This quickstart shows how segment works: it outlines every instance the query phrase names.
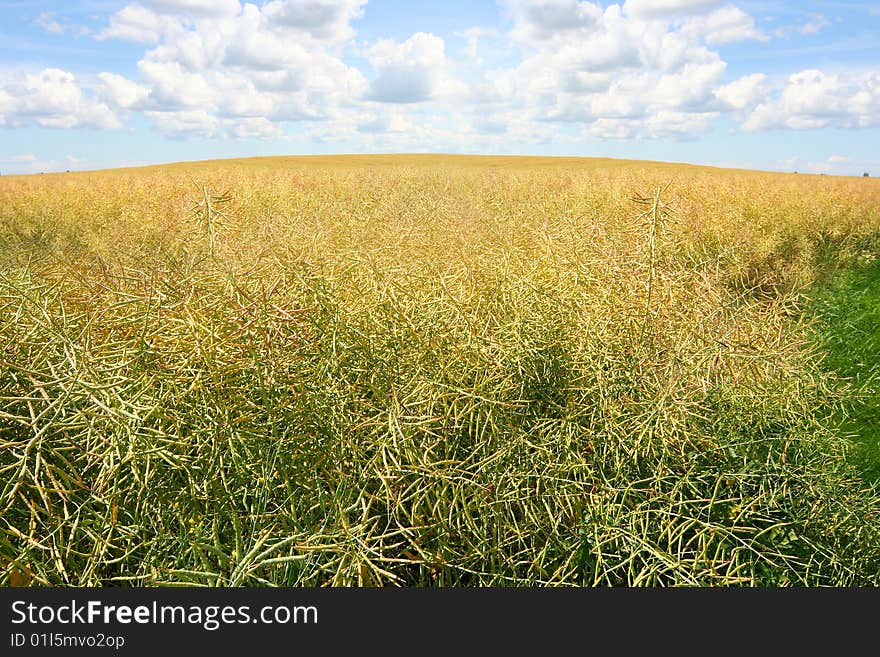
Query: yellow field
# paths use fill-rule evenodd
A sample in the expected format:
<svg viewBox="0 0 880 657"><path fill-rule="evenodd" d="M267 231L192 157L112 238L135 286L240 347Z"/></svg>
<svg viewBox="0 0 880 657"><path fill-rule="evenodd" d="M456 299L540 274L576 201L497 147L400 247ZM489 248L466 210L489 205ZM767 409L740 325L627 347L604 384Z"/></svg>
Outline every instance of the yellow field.
<svg viewBox="0 0 880 657"><path fill-rule="evenodd" d="M802 311L808 290L837 270L863 265L880 254L880 181L599 159L391 155L265 158L188 163L109 171L0 178L0 561L3 581L84 584L138 583L267 584L877 584L880 571L880 502L878 495L846 462L847 441L832 418L844 392L825 370Z"/></svg>

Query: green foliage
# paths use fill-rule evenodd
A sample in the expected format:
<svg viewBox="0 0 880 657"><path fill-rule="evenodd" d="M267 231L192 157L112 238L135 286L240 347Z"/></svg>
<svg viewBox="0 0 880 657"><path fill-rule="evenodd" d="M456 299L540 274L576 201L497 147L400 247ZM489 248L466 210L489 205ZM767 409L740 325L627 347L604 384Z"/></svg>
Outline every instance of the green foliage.
<svg viewBox="0 0 880 657"><path fill-rule="evenodd" d="M862 264L835 275L821 287L811 308L818 339L825 353L823 364L826 369L838 375L846 394L837 416L845 433L853 438L855 445L853 459L868 479L880 483L880 261L867 256Z"/></svg>

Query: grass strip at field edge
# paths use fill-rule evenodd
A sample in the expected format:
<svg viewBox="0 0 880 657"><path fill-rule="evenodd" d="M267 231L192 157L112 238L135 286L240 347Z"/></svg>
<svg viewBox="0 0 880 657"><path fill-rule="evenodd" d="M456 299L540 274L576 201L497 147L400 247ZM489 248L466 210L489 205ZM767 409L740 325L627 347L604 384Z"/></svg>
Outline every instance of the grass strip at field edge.
<svg viewBox="0 0 880 657"><path fill-rule="evenodd" d="M839 417L841 432L855 442L851 459L867 479L880 485L880 259L874 258L859 266L845 270L817 287L808 311L816 321L816 337L824 355L822 364L824 369L843 378L847 384L847 402Z"/></svg>

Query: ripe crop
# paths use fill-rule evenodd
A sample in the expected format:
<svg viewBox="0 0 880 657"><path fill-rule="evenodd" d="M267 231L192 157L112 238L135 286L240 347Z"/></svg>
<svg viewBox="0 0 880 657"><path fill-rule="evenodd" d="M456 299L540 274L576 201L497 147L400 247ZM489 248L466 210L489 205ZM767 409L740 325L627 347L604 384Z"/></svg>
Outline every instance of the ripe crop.
<svg viewBox="0 0 880 657"><path fill-rule="evenodd" d="M880 254L880 180L736 171L657 163L583 159L427 156L355 156L237 160L74 174L0 178L0 581L40 584L369 585L880 585L880 494L846 457L851 445L835 417L848 402L845 382L822 367L823 354L804 309L813 285Z"/></svg>

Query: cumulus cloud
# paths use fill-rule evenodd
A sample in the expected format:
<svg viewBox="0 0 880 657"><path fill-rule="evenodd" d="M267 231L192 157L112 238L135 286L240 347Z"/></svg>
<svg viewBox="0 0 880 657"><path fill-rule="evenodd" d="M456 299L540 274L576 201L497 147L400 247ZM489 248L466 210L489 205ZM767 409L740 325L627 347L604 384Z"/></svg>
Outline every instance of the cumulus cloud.
<svg viewBox="0 0 880 657"><path fill-rule="evenodd" d="M227 128L228 132L232 137L240 139L250 139L254 138L267 139L276 139L282 137L283 133L279 125L263 117L248 117L232 120L227 120L228 125Z"/></svg>
<svg viewBox="0 0 880 657"><path fill-rule="evenodd" d="M610 5L604 9L590 2L509 2L514 21L513 36L527 48L526 55L516 69L492 72L475 88L475 97L486 112L501 113L513 110L530 115L534 121L583 123L586 136L602 139L668 138L683 139L706 133L720 113L752 109L759 78L725 84L726 63L711 47L719 42L757 36L752 18L739 10L732 11L724 7L713 11L714 2L667 2L643 4ZM557 16L567 11L564 29L550 30ZM542 10L549 10L549 20L541 17ZM481 120L479 111L473 121Z"/></svg>
<svg viewBox="0 0 880 657"><path fill-rule="evenodd" d="M719 5L721 0L627 0L624 4L624 11L627 15L639 18L660 19L670 19L704 13Z"/></svg>
<svg viewBox="0 0 880 657"><path fill-rule="evenodd" d="M111 16L108 26L98 32L96 36L98 40L116 39L148 44L157 43L163 35L178 26L178 22L174 19L161 15L142 6L134 4L126 6Z"/></svg>
<svg viewBox="0 0 880 657"><path fill-rule="evenodd" d="M0 123L8 125L24 125L33 124L49 128L72 128L76 127L112 129L122 126L119 119L107 104L99 100L92 94L84 92L73 73L56 68L48 68L38 72L16 76L4 82L0 94Z"/></svg>
<svg viewBox="0 0 880 657"><path fill-rule="evenodd" d="M758 101L765 93L765 81L767 76L761 73L757 73L741 77L728 84L716 88L713 93L725 106L735 110L742 110L754 107Z"/></svg>
<svg viewBox="0 0 880 657"><path fill-rule="evenodd" d="M366 99L386 103L415 103L425 101L443 93L454 93L459 86L448 77L444 40L434 35L420 32L401 43L397 43L391 40L381 40L366 51L365 55L377 72L376 76L370 84Z"/></svg>
<svg viewBox="0 0 880 657"><path fill-rule="evenodd" d="M718 113L709 112L703 113L667 111L660 111L644 118L636 119L601 118L587 126L586 132L589 136L600 139L626 140L633 139L670 139L682 140L693 139L709 131L713 120L718 117Z"/></svg>
<svg viewBox="0 0 880 657"><path fill-rule="evenodd" d="M501 0L510 28L474 27L455 35L464 39L464 48L449 53L443 37L427 32L367 43L354 41L357 20L364 14L367 0L138 0L115 11L93 37L144 44L133 75L107 71L83 81L60 69L11 76L0 83L0 125L36 124L51 127L117 127L136 112L146 117L156 132L174 138L280 139L286 122L306 122L299 133L324 141L357 140L363 144L435 145L446 150L545 142L564 139L688 139L708 133L722 115L736 120L747 130L880 126L880 73L807 70L782 80L759 72L733 77L719 49L726 44L770 39L748 12L726 0L624 0L608 3L586 0ZM813 35L829 22L822 14L807 14L784 35ZM58 31L53 16L43 13L37 20L46 30ZM359 56L366 64L352 65L351 55Z"/></svg>
<svg viewBox="0 0 880 657"><path fill-rule="evenodd" d="M508 0L505 4L516 20L512 36L520 40L546 40L560 37L573 31L593 28L602 17L602 8L591 2L572 0Z"/></svg>
<svg viewBox="0 0 880 657"><path fill-rule="evenodd" d="M142 0L145 4L161 13L178 14L197 16L225 16L234 15L240 12L241 6L238 0Z"/></svg>
<svg viewBox="0 0 880 657"><path fill-rule="evenodd" d="M14 98L0 85L0 126L6 125L6 118L7 114L11 114L14 108L15 104Z"/></svg>
<svg viewBox="0 0 880 657"><path fill-rule="evenodd" d="M373 112L359 117L356 123L358 132L368 134L404 133L410 131L415 130L416 126L410 117L403 112L385 111L380 113Z"/></svg>
<svg viewBox="0 0 880 657"><path fill-rule="evenodd" d="M726 6L703 16L691 17L684 25L683 30L702 38L709 45L719 45L751 39L762 41L768 41L770 37L756 28L754 18L735 6Z"/></svg>
<svg viewBox="0 0 880 657"><path fill-rule="evenodd" d="M128 109L134 108L142 104L150 94L150 90L146 87L129 80L122 76L111 73L106 72L98 74L99 79L105 84L101 91L102 95L111 103L121 108Z"/></svg>
<svg viewBox="0 0 880 657"><path fill-rule="evenodd" d="M291 29L306 34L315 39L341 43L355 35L350 23L361 16L367 0L274 0L263 7L263 13L270 23L284 29Z"/></svg>
<svg viewBox="0 0 880 657"><path fill-rule="evenodd" d="M175 137L200 137L275 138L281 133L279 122L328 118L365 91L368 85L360 72L343 61L335 48L353 36L351 21L361 15L365 0L273 0L261 6L230 1L196 0L150 0L146 6L131 4L116 13L97 37L125 39L152 45L137 64L139 79L131 79L112 73L101 74L102 98L119 110L142 110L158 132Z"/></svg>
<svg viewBox="0 0 880 657"><path fill-rule="evenodd" d="M790 76L781 92L771 99L756 106L743 124L744 129L751 131L779 128L800 130L822 128L830 125L848 128L865 128L880 125L880 73L875 72L849 73L826 73L812 68Z"/></svg>
<svg viewBox="0 0 880 657"><path fill-rule="evenodd" d="M185 110L181 111L148 111L144 113L151 121L156 130L166 135L177 138L196 137L210 138L216 135L220 126L220 120L215 116L204 110Z"/></svg>
<svg viewBox="0 0 880 657"><path fill-rule="evenodd" d="M157 132L174 139L201 138L213 138L217 137L243 139L264 139L281 137L283 133L278 125L262 117L230 118L219 117L204 110L183 110L181 111L150 111L144 112Z"/></svg>
<svg viewBox="0 0 880 657"><path fill-rule="evenodd" d="M147 59L141 61L138 66L143 77L149 86L150 94L159 106L172 109L213 105L214 100L217 95L217 88L212 85L208 75L202 73L189 70L176 61Z"/></svg>

